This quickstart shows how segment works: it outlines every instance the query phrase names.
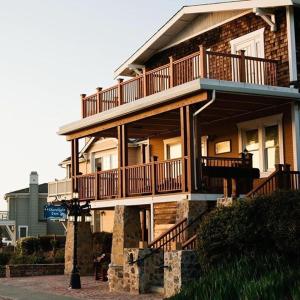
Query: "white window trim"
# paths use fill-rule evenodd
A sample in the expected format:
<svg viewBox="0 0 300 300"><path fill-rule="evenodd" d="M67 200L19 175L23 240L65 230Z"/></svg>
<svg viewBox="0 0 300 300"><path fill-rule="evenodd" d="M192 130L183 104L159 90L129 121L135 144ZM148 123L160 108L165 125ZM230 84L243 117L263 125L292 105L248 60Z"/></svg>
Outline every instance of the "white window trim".
<svg viewBox="0 0 300 300"><path fill-rule="evenodd" d="M265 46L264 37L265 28L264 27L260 29L249 33L245 35L239 37L230 41L231 48L231 52L232 54L236 54L236 48L238 44L244 43L248 41L254 40L259 41L262 46L261 51L261 56L259 57L264 58L265 56L265 49L264 44Z"/></svg>
<svg viewBox="0 0 300 300"><path fill-rule="evenodd" d="M163 140L164 146L164 159L166 160L169 158L167 157L168 151L167 147L171 145L178 144L182 143L181 142L181 137L174 137L176 138L172 138Z"/></svg>
<svg viewBox="0 0 300 300"><path fill-rule="evenodd" d="M266 117L238 123L238 133L239 153L243 152L244 148L243 141L243 134L245 130L249 130L258 129L259 141L260 149L259 147L260 170L260 176L261 178L269 176L273 171L264 171L265 162L264 147L264 140L265 140L263 127L266 127L276 125L278 126L279 150L279 155L280 163L283 164L284 162L284 152L283 133L283 129L282 120L283 114L279 114Z"/></svg>
<svg viewBox="0 0 300 300"><path fill-rule="evenodd" d="M91 170L92 172L96 172L95 163L96 159L98 159L105 156L112 155L118 155L118 152L116 148L114 148L112 149L100 151L96 151L91 153Z"/></svg>
<svg viewBox="0 0 300 300"><path fill-rule="evenodd" d="M22 228L26 228L26 237L28 237L28 225L19 225L18 228L18 238L21 238L20 233L20 229Z"/></svg>

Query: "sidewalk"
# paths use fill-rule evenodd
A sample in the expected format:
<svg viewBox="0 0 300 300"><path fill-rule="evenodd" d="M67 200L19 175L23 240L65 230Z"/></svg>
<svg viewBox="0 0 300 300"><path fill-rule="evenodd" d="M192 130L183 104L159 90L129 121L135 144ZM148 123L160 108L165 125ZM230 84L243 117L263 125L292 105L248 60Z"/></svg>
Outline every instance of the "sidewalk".
<svg viewBox="0 0 300 300"><path fill-rule="evenodd" d="M33 277L11 278L0 278L0 300L69 300L73 299L98 300L143 300L141 299L158 300L163 298L157 295L133 295L126 293L110 293L108 289L108 282L94 281L93 277L81 277L82 289L78 290L72 290L68 289L69 280L69 276L60 275L58 276L43 276Z"/></svg>

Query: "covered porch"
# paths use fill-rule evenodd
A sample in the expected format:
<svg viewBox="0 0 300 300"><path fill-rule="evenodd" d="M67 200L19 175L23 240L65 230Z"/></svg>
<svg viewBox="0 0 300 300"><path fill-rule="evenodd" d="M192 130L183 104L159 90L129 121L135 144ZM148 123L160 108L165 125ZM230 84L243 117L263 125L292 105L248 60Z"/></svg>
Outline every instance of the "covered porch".
<svg viewBox="0 0 300 300"><path fill-rule="evenodd" d="M286 163L293 165L292 137L290 119L292 100L286 98L218 92L203 100L189 105L180 105L166 111L162 107L158 113L151 115L144 113L144 117L132 119L130 123L123 119L122 124L94 133L94 137L114 137L118 139L118 167L110 170L100 171L91 174L75 176L80 198L84 200L104 200L183 193L211 194L232 197L248 193L259 180L255 179L268 176L275 169L275 164ZM139 144L137 163L128 162L128 144L133 142ZM73 152L78 142L75 138L72 143Z"/></svg>

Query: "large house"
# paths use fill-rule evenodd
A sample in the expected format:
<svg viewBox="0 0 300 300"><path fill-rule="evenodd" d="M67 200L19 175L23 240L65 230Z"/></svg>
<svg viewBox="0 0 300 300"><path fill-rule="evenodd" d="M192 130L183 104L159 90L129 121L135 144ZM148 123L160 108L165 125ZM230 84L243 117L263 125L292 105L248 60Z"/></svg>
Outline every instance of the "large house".
<svg viewBox="0 0 300 300"><path fill-rule="evenodd" d="M38 173L34 171L30 173L29 183L29 187L6 193L4 197L7 202L8 211L6 219L1 219L0 226L5 227L8 232L9 236L13 243L20 238L31 236L46 235L65 235L65 230L63 224L61 223L45 219L44 214L44 207L47 203L48 187L47 183L39 184L38 181Z"/></svg>
<svg viewBox="0 0 300 300"><path fill-rule="evenodd" d="M123 248L138 247L140 241L148 242L150 248L165 247L177 236L186 248L193 248L195 239L183 232L186 224L220 201L234 200L238 197L269 193L279 188L299 189L300 148L299 117L300 41L300 0L242 0L183 7L148 40L117 68L114 75L118 78L116 85L108 88L98 88L93 95L81 95L82 118L59 128L59 134L64 135L71 145L71 166L70 175L73 191L78 191L81 201L90 201L93 211L114 210L112 266L121 266L123 261ZM117 138L117 162L108 170L94 168L81 174L78 141L87 138L104 139ZM129 159L129 144L133 142L142 144L140 161L134 162Z"/></svg>

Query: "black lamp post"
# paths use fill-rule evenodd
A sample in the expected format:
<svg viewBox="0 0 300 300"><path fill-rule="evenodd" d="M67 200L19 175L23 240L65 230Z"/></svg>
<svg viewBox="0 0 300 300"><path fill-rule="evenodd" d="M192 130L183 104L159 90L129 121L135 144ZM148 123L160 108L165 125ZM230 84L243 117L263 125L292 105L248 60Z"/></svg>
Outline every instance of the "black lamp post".
<svg viewBox="0 0 300 300"><path fill-rule="evenodd" d="M78 221L81 221L81 217L86 217L84 221L89 222L91 221L90 206L89 202L87 202L83 205L81 205L78 197L78 193L74 191L73 197L71 201L63 201L63 205L68 209L68 221L74 221L74 228L73 251L73 263L69 287L72 289L81 289L80 274L78 268L77 252L77 248L78 240L77 242L78 228Z"/></svg>

